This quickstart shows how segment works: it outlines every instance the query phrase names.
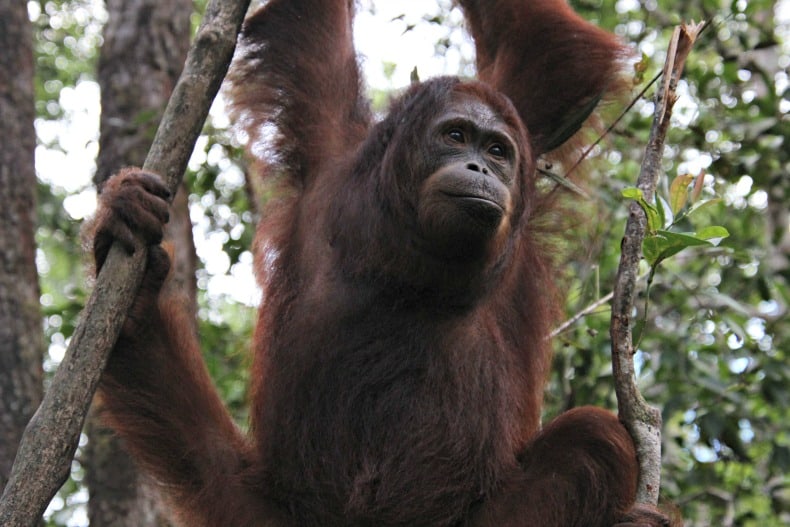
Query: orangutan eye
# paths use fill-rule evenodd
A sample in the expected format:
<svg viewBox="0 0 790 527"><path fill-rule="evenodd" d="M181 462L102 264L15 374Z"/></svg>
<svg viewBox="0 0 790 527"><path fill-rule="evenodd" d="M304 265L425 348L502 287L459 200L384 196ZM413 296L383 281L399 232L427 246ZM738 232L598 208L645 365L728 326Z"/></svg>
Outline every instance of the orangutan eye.
<svg viewBox="0 0 790 527"><path fill-rule="evenodd" d="M488 149L488 153L493 156L497 158L506 158L506 150L504 146L499 143L495 143L490 145Z"/></svg>
<svg viewBox="0 0 790 527"><path fill-rule="evenodd" d="M447 132L447 137L453 142L462 144L465 143L465 135L463 131L457 128L453 128Z"/></svg>

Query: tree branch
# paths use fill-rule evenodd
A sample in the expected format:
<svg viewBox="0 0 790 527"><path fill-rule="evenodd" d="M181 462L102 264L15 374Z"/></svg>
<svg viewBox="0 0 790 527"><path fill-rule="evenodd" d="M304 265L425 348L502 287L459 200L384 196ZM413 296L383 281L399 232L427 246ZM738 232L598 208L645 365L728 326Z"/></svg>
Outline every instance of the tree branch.
<svg viewBox="0 0 790 527"><path fill-rule="evenodd" d="M7 484L0 500L0 525L7 527L28 527L36 525L47 505L68 476L85 417L102 372L141 281L147 253L143 247L130 256L115 245L110 252L83 313L81 322L75 330L63 361L56 372L42 403L26 428ZM238 33L250 0L211 0L186 61L183 72L170 99L143 168L162 175L174 196L214 98L231 61Z"/></svg>
<svg viewBox="0 0 790 527"><path fill-rule="evenodd" d="M640 206L632 202L621 249L621 257L613 295L610 334L612 342L612 360L620 417L634 439L640 466L637 502L657 504L660 484L661 448L661 412L648 405L637 388L633 359L635 351L633 346L631 315L633 310L638 269L642 253L642 243L645 236L646 218ZM664 144L673 106L676 100L676 87L684 66L686 58L703 25L693 23L677 27L674 31L663 72L663 81L656 94L654 118L648 143L637 184L646 200L653 201L660 170Z"/></svg>

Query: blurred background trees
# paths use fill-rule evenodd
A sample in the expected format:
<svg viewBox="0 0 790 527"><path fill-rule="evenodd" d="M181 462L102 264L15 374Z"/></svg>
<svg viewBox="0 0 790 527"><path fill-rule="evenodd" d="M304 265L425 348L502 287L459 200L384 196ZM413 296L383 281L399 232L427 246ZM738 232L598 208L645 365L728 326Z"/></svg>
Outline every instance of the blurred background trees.
<svg viewBox="0 0 790 527"><path fill-rule="evenodd" d="M790 524L790 323L787 314L790 274L790 0L575 0L570 3L586 17L616 32L643 54L647 80L659 70L673 26L684 19L712 21L691 54L667 145L659 194L668 200L671 181L687 174L703 180L702 207L678 221L678 231L695 231L710 225L724 225L731 234L717 247L689 248L659 265L647 298L639 300L637 366L644 395L664 412L663 496L680 506L688 526L777 526ZM17 331L21 339L3 338L0 344L0 483L19 428L37 395L36 367L42 363L46 375L57 367L88 289L79 233L80 224L96 202L93 181L100 183L115 167L139 163L180 64L190 31L199 19L203 1L38 0L0 3L0 97L0 110L6 133L0 148L0 195L4 211L0 234L4 266L0 290L1 331ZM191 160L181 210L185 219L175 242L185 266L183 287L195 287L195 307L209 369L239 422L245 424L247 352L257 299L252 282L250 245L256 216L266 199L246 177L246 161L219 102ZM652 93L650 89L594 153L585 186L590 199L575 198L581 219L575 233L569 233L567 257L557 271L567 280L567 313L569 318L611 291L626 214L622 189L634 184L650 126ZM389 93L405 85L415 65L422 79L438 73L473 74L473 51L460 27L461 17L449 0L392 2L360 2L358 38L375 106L383 109ZM546 418L576 405L594 404L615 408L609 359L608 308L605 303L563 330L556 338L554 368L547 391ZM48 525L87 525L90 512L92 525L120 525L134 513L117 511L100 521L95 510L103 493L119 489L111 498L116 504L138 492L136 479L122 481L123 471L101 469L126 460L116 449L100 462L95 451L103 439L94 431L85 436L68 482L46 512ZM377 24L390 29L399 41L379 54L362 28ZM5 307L10 300L23 301L12 285L39 296L36 311ZM20 365L30 378L28 396L12 386L20 378L9 365ZM422 42L420 54L387 54L412 42ZM30 63L35 65L34 91L24 88ZM46 351L42 362L36 355L42 327ZM34 222L36 250L24 241ZM605 110L610 121L623 107L614 104ZM34 166L31 153L33 121L37 140ZM43 322L21 326L26 313ZM24 264L11 259L28 253ZM137 519L127 525L152 525Z"/></svg>
<svg viewBox="0 0 790 527"><path fill-rule="evenodd" d="M35 266L36 180L34 157L36 138L34 127L34 68L32 28L24 3L1 2L0 9L0 60L0 120L4 126L6 135L0 143L0 283L0 489L6 484L15 455L16 448L26 425L41 401L43 386L43 360L44 346L39 305L40 290Z"/></svg>

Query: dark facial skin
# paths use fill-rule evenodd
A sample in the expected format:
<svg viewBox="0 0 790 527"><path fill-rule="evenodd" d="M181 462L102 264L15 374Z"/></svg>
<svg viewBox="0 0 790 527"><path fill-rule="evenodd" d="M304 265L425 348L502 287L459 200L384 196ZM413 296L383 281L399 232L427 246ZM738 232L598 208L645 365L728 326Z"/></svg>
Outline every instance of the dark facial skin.
<svg viewBox="0 0 790 527"><path fill-rule="evenodd" d="M431 154L438 168L426 178L422 185L418 207L419 223L430 252L448 259L461 259L479 257L494 243L508 233L513 205L512 193L514 189L519 160L517 146L508 126L492 109L475 97L459 94L430 128L428 140Z"/></svg>

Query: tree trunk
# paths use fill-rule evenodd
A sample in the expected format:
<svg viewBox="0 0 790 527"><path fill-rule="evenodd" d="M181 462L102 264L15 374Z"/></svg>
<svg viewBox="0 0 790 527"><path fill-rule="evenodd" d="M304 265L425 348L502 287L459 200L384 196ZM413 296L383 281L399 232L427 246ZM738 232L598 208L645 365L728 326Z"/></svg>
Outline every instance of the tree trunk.
<svg viewBox="0 0 790 527"><path fill-rule="evenodd" d="M27 423L41 401L42 389L43 338L39 302L40 293L35 263L35 200L36 180L34 164L35 143L32 32L25 2L1 1L0 6L0 122L4 128L0 143L0 260L2 264L0 271L0 490L5 486L18 444Z"/></svg>
<svg viewBox="0 0 790 527"><path fill-rule="evenodd" d="M189 44L192 3L186 0L107 0L109 18L104 30L104 39L99 62L99 76L102 110L100 128L100 148L94 181L99 189L107 178L121 167L142 165L169 97L181 71ZM117 438L100 423L100 404L96 401L87 426L89 441L86 451L87 465L86 481L90 492L89 515L91 527L115 526L144 527L162 524L153 490L139 474ZM195 272L196 258L186 198L186 189L182 186L171 208L171 219L167 233L176 253L173 282L186 294L186 301L195 309Z"/></svg>

